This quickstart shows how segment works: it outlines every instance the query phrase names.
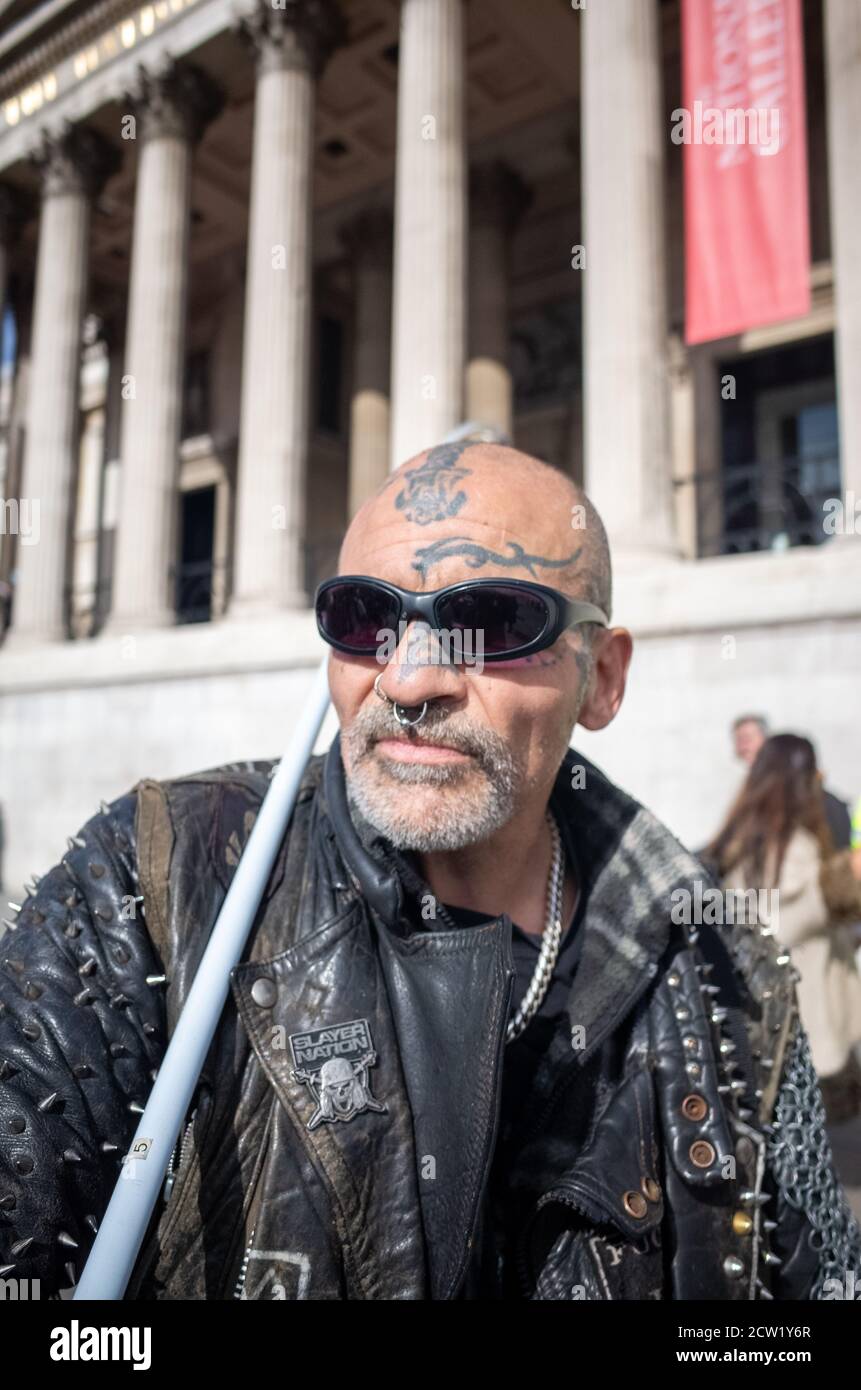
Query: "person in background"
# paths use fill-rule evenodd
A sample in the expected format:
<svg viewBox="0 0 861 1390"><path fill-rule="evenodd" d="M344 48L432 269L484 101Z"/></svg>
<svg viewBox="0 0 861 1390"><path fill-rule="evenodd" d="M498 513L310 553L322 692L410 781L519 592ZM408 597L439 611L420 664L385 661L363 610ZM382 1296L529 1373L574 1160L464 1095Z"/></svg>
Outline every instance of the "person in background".
<svg viewBox="0 0 861 1390"><path fill-rule="evenodd" d="M738 717L733 723L732 732L736 757L751 767L769 734L769 726L765 717L757 714L746 714ZM831 834L835 850L849 848L851 841L851 818L848 804L822 786L825 815ZM823 783L823 774L819 772L819 780ZM859 809L859 826L861 826L861 809ZM859 843L861 843L861 830L859 830Z"/></svg>
<svg viewBox="0 0 861 1390"><path fill-rule="evenodd" d="M828 1122L844 1121L861 1112L861 1070L853 1048L861 1039L861 980L855 959L851 924L861 919L861 855L847 848L836 850L827 820L814 748L810 741L790 733L767 737L757 754L745 782L718 835L707 848L704 856L720 878L724 890L778 889L778 897L765 925L787 949L799 974L798 995L802 1022L809 1036L814 1064L819 1075Z"/></svg>
<svg viewBox="0 0 861 1390"><path fill-rule="evenodd" d="M733 723L732 732L736 757L748 766L752 765L760 749L768 736L768 723L762 715L746 714L738 717Z"/></svg>

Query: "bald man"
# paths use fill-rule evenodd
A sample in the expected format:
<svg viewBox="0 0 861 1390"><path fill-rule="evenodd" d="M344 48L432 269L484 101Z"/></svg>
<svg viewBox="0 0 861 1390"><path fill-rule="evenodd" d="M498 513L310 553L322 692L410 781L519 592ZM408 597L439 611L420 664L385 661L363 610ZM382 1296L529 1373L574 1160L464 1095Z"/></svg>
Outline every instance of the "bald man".
<svg viewBox="0 0 861 1390"><path fill-rule="evenodd" d="M510 448L465 442L435 447L400 468L349 526L337 571L315 597L319 632L331 648L330 687L341 730L325 757L312 759L263 898L129 1289L129 1297L171 1299L818 1299L860 1263L858 1235L826 1151L818 1086L795 1005L792 974L766 923L739 926L697 863L653 816L569 747L575 725L601 730L621 707L632 648L630 633L613 625L607 536L592 505L561 473ZM7 1277L40 1277L45 1292L74 1284L262 800L273 765L241 764L166 782L145 781L88 822L20 909L0 985L0 1262Z"/></svg>

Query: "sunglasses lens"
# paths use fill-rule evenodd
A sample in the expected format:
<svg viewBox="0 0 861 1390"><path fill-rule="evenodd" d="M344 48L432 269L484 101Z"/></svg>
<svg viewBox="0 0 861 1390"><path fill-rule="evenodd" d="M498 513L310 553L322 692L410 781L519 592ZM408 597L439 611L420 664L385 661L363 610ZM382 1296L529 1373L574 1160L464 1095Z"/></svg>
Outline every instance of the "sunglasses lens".
<svg viewBox="0 0 861 1390"><path fill-rule="evenodd" d="M440 603L438 612L440 624L444 628L481 634L484 654L488 656L509 654L535 641L546 629L552 616L548 602L542 594L500 585L477 585L473 588L461 590L447 597Z"/></svg>
<svg viewBox="0 0 861 1390"><path fill-rule="evenodd" d="M317 620L322 635L328 640L338 643L359 653L368 654L376 652L380 643L377 635L380 629L397 630L399 605L395 596L371 583L352 582L332 585L318 596L316 607Z"/></svg>

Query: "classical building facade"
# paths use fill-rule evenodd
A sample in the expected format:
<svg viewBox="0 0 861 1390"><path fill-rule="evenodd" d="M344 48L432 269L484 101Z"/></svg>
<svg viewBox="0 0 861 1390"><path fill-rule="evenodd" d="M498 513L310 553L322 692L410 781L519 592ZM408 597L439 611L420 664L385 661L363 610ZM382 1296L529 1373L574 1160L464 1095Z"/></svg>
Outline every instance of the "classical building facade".
<svg viewBox="0 0 861 1390"><path fill-rule="evenodd" d="M681 149L670 141L670 114L681 102L679 0L158 0L142 5L120 0L0 4L0 302L4 307L0 388L0 587L3 639L0 655L0 878L13 887L60 855L64 838L97 802L137 780L281 751L319 655L308 595L333 566L347 519L395 465L469 420L494 429L584 481L608 525L617 569L615 614L638 638L629 696L616 725L578 745L694 842L709 834L734 783L726 724L748 707L817 739L831 783L848 796L861 792L861 747L854 718L861 666L861 198L856 142L861 122L861 10L856 0L804 0L812 255L810 312L803 318L691 349L685 348ZM830 498L843 503L836 535L824 525Z"/></svg>

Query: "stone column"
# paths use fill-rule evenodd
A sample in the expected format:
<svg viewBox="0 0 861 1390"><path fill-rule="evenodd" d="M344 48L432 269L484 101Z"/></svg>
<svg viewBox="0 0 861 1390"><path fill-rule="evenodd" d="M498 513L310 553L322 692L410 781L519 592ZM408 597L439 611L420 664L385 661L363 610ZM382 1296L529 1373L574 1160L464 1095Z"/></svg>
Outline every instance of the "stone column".
<svg viewBox="0 0 861 1390"><path fill-rule="evenodd" d="M219 112L222 97L212 82L196 68L169 63L157 72L141 71L137 86L127 96L135 118L139 152L131 262L121 437L120 507L115 542L112 600L106 633L172 624L176 615L171 571L176 560L177 494L183 381L192 151L206 124Z"/></svg>
<svg viewBox="0 0 861 1390"><path fill-rule="evenodd" d="M662 118L658 12L657 0L616 0L589 5L582 14L582 113L583 203L585 236L584 313L585 485L607 528L615 559L675 553L671 476L664 220L663 152L667 135Z"/></svg>
<svg viewBox="0 0 861 1390"><path fill-rule="evenodd" d="M528 191L519 177L504 164L498 162L472 169L470 179L469 298L468 361L466 371L466 415L468 420L482 423L512 438L512 385L509 367L509 256L510 236L529 199Z"/></svg>
<svg viewBox="0 0 861 1390"><path fill-rule="evenodd" d="M350 418L349 515L353 517L362 504L385 482L388 475L390 454L390 351L392 284L392 217L386 209L366 209L343 229L342 236L352 261L354 288L354 332L353 373Z"/></svg>
<svg viewBox="0 0 861 1390"><path fill-rule="evenodd" d="M826 76L828 108L828 154L830 193L832 260L834 275L836 318L836 358L843 498L852 491L856 507L861 501L861 241L858 234L861 223L861 178L858 155L858 134L861 127L861 8L856 0L825 0ZM858 537L857 527L850 534Z"/></svg>
<svg viewBox="0 0 861 1390"><path fill-rule="evenodd" d="M464 108L464 0L402 0L398 88L393 328L392 337L392 467L439 441L463 419L465 338L466 200L466 162Z"/></svg>
<svg viewBox="0 0 861 1390"><path fill-rule="evenodd" d="M262 2L242 27L254 50L257 68L246 281L234 576L233 617L305 604L304 552L309 421L309 358L312 298L311 229L315 80L341 32L338 12L330 0L313 0L281 10Z"/></svg>
<svg viewBox="0 0 861 1390"><path fill-rule="evenodd" d="M66 594L73 483L76 477L82 332L88 269L88 242L91 202L105 179L119 164L118 154L90 129L69 126L57 136L45 135L34 159L41 171L42 200L33 315L33 339L29 378L25 454L21 492L35 524L28 541L22 526L17 553L17 578L12 631L8 640L14 643L60 640L66 636Z"/></svg>

